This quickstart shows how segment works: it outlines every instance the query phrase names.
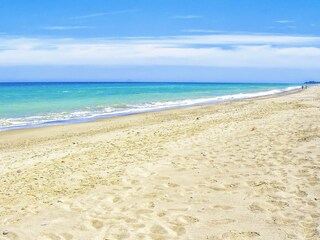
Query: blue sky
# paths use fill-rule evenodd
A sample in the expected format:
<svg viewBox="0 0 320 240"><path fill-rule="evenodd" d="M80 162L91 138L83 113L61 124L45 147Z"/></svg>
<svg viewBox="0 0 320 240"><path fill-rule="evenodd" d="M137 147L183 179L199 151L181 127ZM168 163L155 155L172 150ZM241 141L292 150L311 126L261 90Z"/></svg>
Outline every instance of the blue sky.
<svg viewBox="0 0 320 240"><path fill-rule="evenodd" d="M156 1L138 0L80 0L76 1L64 0L47 1L1 0L0 7L0 81L22 81L89 80L124 81L129 79L135 81L249 81L276 82L297 82L319 79L320 65L320 0L314 0L223 0L160 0Z"/></svg>

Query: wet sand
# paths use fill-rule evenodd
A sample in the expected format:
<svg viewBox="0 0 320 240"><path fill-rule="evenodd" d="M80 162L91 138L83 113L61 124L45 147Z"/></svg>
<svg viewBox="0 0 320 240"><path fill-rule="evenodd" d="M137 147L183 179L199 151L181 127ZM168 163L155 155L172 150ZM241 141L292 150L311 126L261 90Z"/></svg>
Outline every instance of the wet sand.
<svg viewBox="0 0 320 240"><path fill-rule="evenodd" d="M297 93L274 97L171 110L102 120L88 123L4 132L0 133L0 239L168 239L266 239L320 239L320 87L313 87Z"/></svg>

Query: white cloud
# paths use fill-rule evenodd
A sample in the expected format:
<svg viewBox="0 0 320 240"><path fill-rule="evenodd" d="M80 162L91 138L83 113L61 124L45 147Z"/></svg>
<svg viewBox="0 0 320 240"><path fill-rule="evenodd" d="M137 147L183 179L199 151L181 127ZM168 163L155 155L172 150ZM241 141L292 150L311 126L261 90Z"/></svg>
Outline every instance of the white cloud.
<svg viewBox="0 0 320 240"><path fill-rule="evenodd" d="M139 43L149 43L174 44L182 45L185 44L211 44L232 45L236 45L247 44L252 45L256 44L273 45L292 45L290 44L299 45L312 44L320 42L320 37L304 36L297 36L275 35L269 35L247 34L237 34L239 35L231 34L214 34L209 35L204 35L174 36L165 38L155 39L148 39L144 40L139 38Z"/></svg>
<svg viewBox="0 0 320 240"><path fill-rule="evenodd" d="M95 13L84 15L79 16L71 17L71 19L83 19L99 17L103 16L112 15L116 15L130 13L138 11L137 9L124 9L126 10L113 11L107 12L103 12Z"/></svg>
<svg viewBox="0 0 320 240"><path fill-rule="evenodd" d="M278 20L274 22L281 24L295 23L295 21L289 20Z"/></svg>
<svg viewBox="0 0 320 240"><path fill-rule="evenodd" d="M140 66L157 66L161 65L178 66L235 67L274 68L320 69L320 47L320 37L300 36L260 35L197 35L193 36L178 36L155 38L140 38L102 39L40 39L18 38L0 38L0 66L35 65L67 65Z"/></svg>
<svg viewBox="0 0 320 240"><path fill-rule="evenodd" d="M219 33L223 32L218 30L202 29L183 29L185 30L181 30L181 32L190 33Z"/></svg>

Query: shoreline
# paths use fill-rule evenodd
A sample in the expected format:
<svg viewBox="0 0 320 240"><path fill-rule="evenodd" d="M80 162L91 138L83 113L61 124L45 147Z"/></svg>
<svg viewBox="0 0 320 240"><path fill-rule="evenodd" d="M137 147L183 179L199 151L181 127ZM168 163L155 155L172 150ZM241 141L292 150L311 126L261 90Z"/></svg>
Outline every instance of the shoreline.
<svg viewBox="0 0 320 240"><path fill-rule="evenodd" d="M320 187L318 173L320 166L320 125L320 87L314 87L291 94L175 109L99 120L93 122L0 132L0 233L4 231L3 239L53 239L201 239L226 240L238 239L259 240L280 239L319 239L320 214Z"/></svg>
<svg viewBox="0 0 320 240"><path fill-rule="evenodd" d="M0 129L0 134L3 132L16 131L30 129L34 129L58 126L77 124L83 124L97 121L122 117L130 116L139 114L143 114L157 112L186 108L198 107L202 106L219 104L231 102L251 100L257 99L270 98L284 95L297 93L303 90L303 89L296 87L296 89L288 90L278 93L270 94L263 96L259 96L237 99L234 100L230 99L228 100L209 103L204 103L194 104L183 106L176 106L153 110L147 110L143 112L130 113L126 114L120 114L112 116L102 116L85 118L70 120L56 120L60 123L49 122L45 123L26 126L9 127L8 129Z"/></svg>

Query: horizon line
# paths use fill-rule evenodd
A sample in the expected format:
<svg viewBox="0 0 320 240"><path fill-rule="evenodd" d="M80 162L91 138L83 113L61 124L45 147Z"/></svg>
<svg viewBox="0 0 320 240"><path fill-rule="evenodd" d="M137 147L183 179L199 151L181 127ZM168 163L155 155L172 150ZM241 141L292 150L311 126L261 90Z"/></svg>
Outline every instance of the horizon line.
<svg viewBox="0 0 320 240"><path fill-rule="evenodd" d="M93 83L139 83L137 84L144 83L150 83L154 84L165 83L170 83L174 84L179 83L184 83L197 84L206 83L227 84L246 84L250 83L255 84L300 84L297 82L280 82L282 83L276 82L254 82L250 81L246 82L239 82L229 81L225 82L215 81L201 81L197 82L191 81L138 81L134 80L132 81L128 80L118 81L69 81L71 80L65 81L50 80L46 81L16 81L16 80L12 82L4 81L0 81L0 84L6 83L5 84L26 83L50 83L48 84L57 83L84 83L88 84ZM307 80L300 83L304 84L306 82L313 81L317 81L315 80Z"/></svg>

